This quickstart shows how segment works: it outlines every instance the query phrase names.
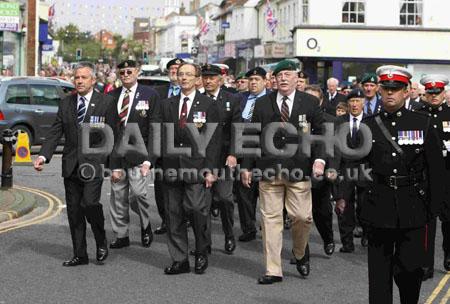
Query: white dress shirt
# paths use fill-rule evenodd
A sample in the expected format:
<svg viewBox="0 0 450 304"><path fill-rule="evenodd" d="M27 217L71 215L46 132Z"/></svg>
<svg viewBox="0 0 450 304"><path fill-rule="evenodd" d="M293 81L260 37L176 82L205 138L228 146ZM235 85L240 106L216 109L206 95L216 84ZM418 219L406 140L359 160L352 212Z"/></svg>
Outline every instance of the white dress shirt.
<svg viewBox="0 0 450 304"><path fill-rule="evenodd" d="M289 109L289 116L291 116L296 90L294 90L288 97L287 95L288 99L286 101L287 104ZM284 96L282 95L278 92L277 95L277 104L280 111L281 114L281 110Z"/></svg>
<svg viewBox="0 0 450 304"><path fill-rule="evenodd" d="M127 90L130 90L129 95L129 105L125 122L124 121L124 125L126 125L130 114L133 103L137 88L138 84L137 82L136 84L131 87L130 89L126 89L125 87L122 87L122 90L117 104L117 108L119 115L120 113L122 108L122 104L124 97L125 94Z"/></svg>
<svg viewBox="0 0 450 304"><path fill-rule="evenodd" d="M354 125L353 118L355 118L357 119L356 123L356 127L358 131L359 129L359 128L361 121L363 117L363 112L362 112L357 116L356 117L350 114L349 117L350 128L350 132L352 133L353 128L353 123ZM353 135L353 134L350 134L352 135Z"/></svg>
<svg viewBox="0 0 450 304"><path fill-rule="evenodd" d="M196 92L195 90L187 96L185 95L181 92L180 95L179 109L179 113L178 117L182 116L181 115L182 107L184 102L184 98L187 97L190 99L187 102L187 116L189 116L189 113L193 103L195 96Z"/></svg>
<svg viewBox="0 0 450 304"><path fill-rule="evenodd" d="M84 113L87 113L87 110L89 106L89 104L93 94L93 90L83 96L85 100L85 106L86 112ZM82 96L78 94L77 95L77 111L79 107L81 102L80 99Z"/></svg>

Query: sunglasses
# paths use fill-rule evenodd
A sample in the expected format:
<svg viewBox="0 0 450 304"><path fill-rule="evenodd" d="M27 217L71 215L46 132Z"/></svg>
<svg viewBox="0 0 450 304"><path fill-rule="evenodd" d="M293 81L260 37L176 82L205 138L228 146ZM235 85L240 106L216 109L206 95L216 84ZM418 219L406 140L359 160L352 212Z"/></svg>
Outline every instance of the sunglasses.
<svg viewBox="0 0 450 304"><path fill-rule="evenodd" d="M131 70L121 70L123 71L119 71L119 74L122 76L126 74L129 75L130 75L134 72Z"/></svg>

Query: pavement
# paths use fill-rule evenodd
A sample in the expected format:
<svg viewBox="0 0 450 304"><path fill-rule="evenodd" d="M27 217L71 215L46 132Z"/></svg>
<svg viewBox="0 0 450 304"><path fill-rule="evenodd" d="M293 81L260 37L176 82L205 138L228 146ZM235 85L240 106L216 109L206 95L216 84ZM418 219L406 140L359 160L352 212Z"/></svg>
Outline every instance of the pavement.
<svg viewBox="0 0 450 304"><path fill-rule="evenodd" d="M64 202L64 189L61 174L61 157L57 154L41 173L36 173L32 167L14 167L14 182L17 187L25 186L38 197L35 208L23 217L0 224L0 304L19 303L106 303L110 304L135 303L161 303L232 304L236 303L265 304L334 304L368 303L367 250L359 244L359 239L355 240L355 253L347 254L338 252L340 246L336 217L333 223L337 251L330 258L324 254L322 241L315 227L311 231L310 243L311 257L311 275L304 280L289 262L292 243L290 231L284 231L282 252L284 281L268 287L256 284L257 277L264 274L262 240L259 231L256 240L248 243L238 243L234 255L226 255L223 250L224 240L220 219L212 219L212 254L209 259L210 265L204 276L192 273L175 276L164 275L163 269L171 263L165 235L156 235L150 248L143 248L140 244L140 224L137 214L130 212L130 233L131 247L111 251L104 265L96 265L95 260L95 242L89 224L87 230L87 241L90 264L73 268L61 267L62 261L72 257L72 247ZM423 283L419 303L446 303L450 297L450 275L443 271L441 250L442 236L438 227L436 242L435 270L434 278ZM102 190L101 202L104 208L106 231L109 242L115 238L111 228L109 211L110 181L105 179ZM151 222L154 230L160 223L152 189ZM239 236L240 232L237 208L235 208L235 235ZM394 303L400 303L396 286L394 284ZM189 239L191 250L195 240L190 229ZM14 227L2 230L2 225L16 222ZM191 267L195 263L190 256Z"/></svg>
<svg viewBox="0 0 450 304"><path fill-rule="evenodd" d="M9 189L0 189L0 223L14 219L22 216L30 212L34 209L36 202L35 195L27 191L11 188Z"/></svg>

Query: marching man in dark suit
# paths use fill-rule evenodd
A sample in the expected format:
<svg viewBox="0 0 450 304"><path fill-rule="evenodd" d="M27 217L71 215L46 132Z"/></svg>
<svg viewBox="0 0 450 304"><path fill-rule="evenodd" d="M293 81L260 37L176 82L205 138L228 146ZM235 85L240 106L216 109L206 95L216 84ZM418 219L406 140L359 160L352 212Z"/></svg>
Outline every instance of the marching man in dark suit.
<svg viewBox="0 0 450 304"><path fill-rule="evenodd" d="M382 107L382 103L381 99L378 94L378 88L379 88L377 75L374 73L367 73L362 76L361 83L365 94L364 113L369 116L380 112Z"/></svg>
<svg viewBox="0 0 450 304"><path fill-rule="evenodd" d="M449 153L450 149L450 105L445 100L445 87L449 82L446 75L425 75L420 82L425 88L425 95L426 105L423 104L421 111L425 112L430 118L432 126L437 130L441 141L440 145L445 161L445 168L446 174L444 178L446 192L444 201L439 211L439 217L442 223L441 228L442 229L443 241L442 247L444 251L444 260L443 264L446 271L450 271L450 184L450 157ZM426 280L433 277L434 271L434 266L435 242L437 219L433 217L427 226L428 235L427 240L427 260L423 280Z"/></svg>
<svg viewBox="0 0 450 304"><path fill-rule="evenodd" d="M383 109L380 113L366 118L363 122L369 127L372 134L372 148L366 159L368 167L372 169L365 198L361 210L361 220L368 229L369 302L374 304L383 303L392 303L392 288L393 278L399 289L401 303L417 303L419 298L426 252L426 223L435 216L443 200L443 179L445 166L442 155L441 144L436 131L431 124L428 116L405 109L404 104L408 94L407 88L411 75L405 68L394 66L382 66L377 69L377 74L380 79L380 91L383 101Z"/></svg>
<svg viewBox="0 0 450 304"><path fill-rule="evenodd" d="M141 232L141 242L143 247L150 247L153 237L150 221L150 200L148 180L148 173L152 165L148 154L130 153L123 155L118 155L115 149L111 155L109 163L112 171L111 182L111 199L110 208L112 229L116 235L116 240L110 244L110 248L115 249L129 246L129 211L130 207L140 216ZM136 83L139 69L136 62L132 60L126 60L118 65L119 75L123 85L110 93L115 102L111 105L115 114L115 140L116 144L120 143L123 137L127 126L135 123L138 127L146 148L149 141L150 127L155 106L158 101L158 95L152 88Z"/></svg>
<svg viewBox="0 0 450 304"><path fill-rule="evenodd" d="M239 213L240 224L243 234L239 236L238 240L242 242L248 242L256 238L256 208L258 196L258 181L251 182L250 188L245 187L239 180L235 185L236 189L237 202ZM246 76L249 80L249 91L242 94L240 109L242 122L251 122L255 105L257 99L266 95L270 90L265 88L267 72L262 67L257 67L246 72Z"/></svg>
<svg viewBox="0 0 450 304"><path fill-rule="evenodd" d="M268 154L263 151L262 157L256 160L245 156L242 167L248 169L241 174L243 184L247 187L251 186L252 172L248 170L256 168L264 172L269 170L276 173L270 178L264 179L259 182L259 189L265 264L266 273L258 279L258 284L271 284L282 281L283 277L282 273L281 260L283 221L283 207L285 206L292 223L293 253L296 259L297 269L302 276L307 277L310 271L309 260L309 254L307 246L312 222L311 180L304 178L313 174L318 177L324 174L325 161L316 158L313 163L311 158L305 155L297 153L293 156ZM288 60L283 60L275 67L274 72L279 90L264 96L256 102L252 118L252 123L261 123L261 129L274 122L280 122L282 127L291 124L300 132L309 132L309 129L321 131L323 120L322 112L319 107L319 102L316 97L296 90L298 78L295 63ZM280 129L274 136L273 141L278 154L282 154L287 144L298 144L298 135L293 136ZM277 173L277 168L282 168L292 173L301 169L303 176L296 176Z"/></svg>
<svg viewBox="0 0 450 304"><path fill-rule="evenodd" d="M189 135L188 124L192 124L203 135L214 127L210 124L219 122L219 114L216 106L211 99L195 90L196 82L201 75L201 69L194 64L184 63L178 68L178 82L181 87L181 94L171 98L159 104L156 120L165 124L173 125L174 131L174 142L167 142L165 138L171 138L165 133L163 137L162 146L167 147L172 146L176 149L190 148L192 156L181 155L168 151L163 151L162 158L162 168L164 172L165 203L168 232L168 249L173 261L172 265L165 268L164 272L170 275L191 272L188 257L188 239L186 217L190 220L195 236L195 273L202 274L208 268L208 259L207 255L209 244L210 233L207 222L210 209L210 189L217 178L211 173L207 172L201 176L202 170L215 168L220 151L220 128L216 128L206 148L206 155L201 155L195 146L193 137ZM182 174L181 170L194 174Z"/></svg>
<svg viewBox="0 0 450 304"><path fill-rule="evenodd" d="M237 162L236 156L231 153L231 127L233 122L240 122L240 99L235 95L225 90L220 86L222 81L221 70L218 66L208 64L202 67L202 78L205 90L205 94L210 97L218 109L220 118L220 125L222 133L221 151L218 162L219 166L226 170L230 170L236 166ZM233 229L234 223L234 209L233 186L233 180L229 179L221 179L214 184L211 190L213 202L217 206L220 211L222 226L223 231L225 235L225 240L224 249L226 254L232 254L236 247Z"/></svg>
<svg viewBox="0 0 450 304"><path fill-rule="evenodd" d="M331 115L336 116L336 107L339 102L345 102L346 100L345 96L344 95L339 93L337 90L339 84L339 80L335 78L329 78L327 81L327 90L325 94L325 99L323 103L323 107L325 108L325 112Z"/></svg>
<svg viewBox="0 0 450 304"><path fill-rule="evenodd" d="M73 246L73 258L64 262L62 266L77 266L89 263L86 241L86 219L91 225L97 247L96 258L100 263L108 257L107 243L104 226L104 217L102 207L100 203L101 191L103 180L103 174L101 166L105 161L106 157L87 155L82 154L80 138L82 124L99 127L105 126L105 123L110 121L108 110L111 102L111 98L93 91L96 82L94 67L89 63L79 63L74 70L74 80L77 94L66 97L59 105L56 119L51 128L46 140L43 144L38 158L34 161L34 168L38 171L42 171L45 163L49 163L60 138L64 135L65 139L62 160L62 174L64 181L67 211ZM91 138L91 147L101 143L101 138L93 134Z"/></svg>

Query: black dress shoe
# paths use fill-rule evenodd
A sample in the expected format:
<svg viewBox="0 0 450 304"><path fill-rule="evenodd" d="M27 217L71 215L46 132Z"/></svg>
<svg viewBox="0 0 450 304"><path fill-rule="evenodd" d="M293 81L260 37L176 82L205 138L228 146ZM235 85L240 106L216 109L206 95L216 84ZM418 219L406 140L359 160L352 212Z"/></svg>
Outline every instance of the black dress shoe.
<svg viewBox="0 0 450 304"><path fill-rule="evenodd" d="M219 208L211 208L211 215L214 217L218 217L220 215L220 211Z"/></svg>
<svg viewBox="0 0 450 304"><path fill-rule="evenodd" d="M342 246L339 251L342 253L353 253L354 251L354 246Z"/></svg>
<svg viewBox="0 0 450 304"><path fill-rule="evenodd" d="M146 229L141 230L141 240L142 246L147 248L150 247L151 244L153 240L153 235L150 224Z"/></svg>
<svg viewBox="0 0 450 304"><path fill-rule="evenodd" d="M258 278L258 284L266 285L275 283L280 282L282 282L283 278L278 276L265 275Z"/></svg>
<svg viewBox="0 0 450 304"><path fill-rule="evenodd" d="M195 259L195 267L194 269L196 274L202 274L204 273L208 266L208 259L207 255L197 253Z"/></svg>
<svg viewBox="0 0 450 304"><path fill-rule="evenodd" d="M184 273L189 273L190 271L190 267L189 262L190 261L186 260L182 262L173 262L173 264L172 265L165 268L164 271L165 274L172 275Z"/></svg>
<svg viewBox="0 0 450 304"><path fill-rule="evenodd" d="M167 227L164 221L161 225L162 226L157 227L155 231L153 232L158 235L162 234L165 234L167 231Z"/></svg>
<svg viewBox="0 0 450 304"><path fill-rule="evenodd" d="M305 250L305 254L299 261L297 258L296 263L296 267L298 271L303 277L307 277L309 275L310 271L309 252L309 245L307 245Z"/></svg>
<svg viewBox="0 0 450 304"><path fill-rule="evenodd" d="M106 260L109 254L108 249L105 241L105 244L97 247L96 257L97 261L102 262Z"/></svg>
<svg viewBox="0 0 450 304"><path fill-rule="evenodd" d="M335 245L332 241L332 243L324 244L324 251L326 255L330 256L334 253L335 249Z"/></svg>
<svg viewBox="0 0 450 304"><path fill-rule="evenodd" d="M357 238L361 238L363 235L363 231L361 227L357 226L358 227L355 227L353 234L354 237Z"/></svg>
<svg viewBox="0 0 450 304"><path fill-rule="evenodd" d="M248 242L256 239L256 232L246 232L248 233L243 233L243 234L239 236L238 240L241 242Z"/></svg>
<svg viewBox="0 0 450 304"><path fill-rule="evenodd" d="M89 264L89 260L87 256L85 257L74 257L70 260L64 261L62 265L66 267L70 267L82 265L86 265Z"/></svg>
<svg viewBox="0 0 450 304"><path fill-rule="evenodd" d="M123 238L118 238L114 241L112 243L111 242L109 247L112 249L117 249L130 246L130 244L129 237L125 237Z"/></svg>
<svg viewBox="0 0 450 304"><path fill-rule="evenodd" d="M450 271L450 254L444 252L444 260L443 264L446 271Z"/></svg>
<svg viewBox="0 0 450 304"><path fill-rule="evenodd" d="M232 254L236 247L235 239L233 238L227 238L225 241L224 249L226 254Z"/></svg>
<svg viewBox="0 0 450 304"><path fill-rule="evenodd" d="M433 278L434 274L434 269L430 267L424 267L423 269L424 271L422 279L422 281L425 281L429 279Z"/></svg>
<svg viewBox="0 0 450 304"><path fill-rule="evenodd" d="M366 248L367 246L368 248L368 239L366 235L363 235L361 239L361 245Z"/></svg>

